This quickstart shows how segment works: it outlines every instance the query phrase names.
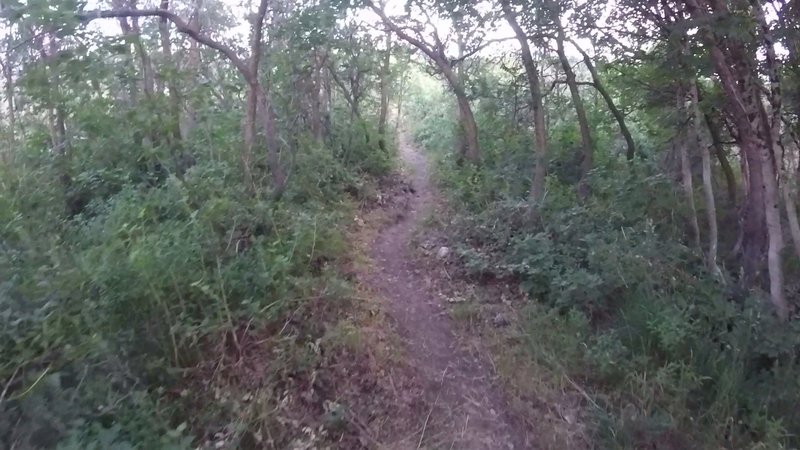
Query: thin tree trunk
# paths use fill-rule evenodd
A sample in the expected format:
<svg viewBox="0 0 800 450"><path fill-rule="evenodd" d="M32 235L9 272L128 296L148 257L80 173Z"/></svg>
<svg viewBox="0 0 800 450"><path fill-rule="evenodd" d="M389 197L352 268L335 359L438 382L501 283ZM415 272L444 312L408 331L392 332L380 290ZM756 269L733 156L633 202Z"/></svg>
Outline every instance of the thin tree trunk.
<svg viewBox="0 0 800 450"><path fill-rule="evenodd" d="M135 41L129 20L126 16L117 18L120 30L125 42L124 48L125 62L125 66L126 70L129 74L135 71L135 57L131 50L131 46ZM138 102L139 91L138 86L138 82L126 76L129 99L124 100L131 105L136 105ZM123 9L127 8L127 4L126 0L112 0L112 7L119 9Z"/></svg>
<svg viewBox="0 0 800 450"><path fill-rule="evenodd" d="M259 101L266 102L266 97L258 80L264 20L267 12L268 0L261 0L259 7L252 20L251 30L249 71L254 78L248 83L248 90L246 96L246 106L243 132L245 149L242 154L242 160L246 182L249 187L253 188L252 168L256 133ZM266 118L267 109L263 110Z"/></svg>
<svg viewBox="0 0 800 450"><path fill-rule="evenodd" d="M316 141L321 142L323 138L322 110L323 93L322 78L324 63L323 58L318 50L314 50L312 53L314 61L312 88L310 103L310 122L312 135Z"/></svg>
<svg viewBox="0 0 800 450"><path fill-rule="evenodd" d="M580 167L581 173L581 177L578 187L578 194L580 198L585 199L590 195L589 174L593 166L593 144L587 116L582 98L581 98L575 74L567 57L564 45L566 38L563 28L559 22L557 25L557 33L556 40L558 57L566 78L572 101L575 110L581 136L582 146L582 155Z"/></svg>
<svg viewBox="0 0 800 450"><path fill-rule="evenodd" d="M626 124L624 116L620 110L616 106L613 100L604 85L589 55L574 42L572 42L573 46L581 53L585 65L589 71L593 81L593 85L597 92L602 96L609 110L617 121L620 131L624 138L627 146L626 157L629 161L634 159L636 151L635 144L629 129Z"/></svg>
<svg viewBox="0 0 800 450"><path fill-rule="evenodd" d="M2 64L2 68L4 79L4 85L7 110L9 133L10 140L13 144L16 139L16 116L14 96L14 90L13 69L11 66L11 55L9 51L6 55L5 61Z"/></svg>
<svg viewBox="0 0 800 450"><path fill-rule="evenodd" d="M688 116L685 104L684 86L680 86L676 95L676 109L678 116L676 135L674 139L673 144L678 151L681 165L681 184L683 188L689 211L689 223L691 231L691 239L696 249L702 251L697 213L695 204L692 172L690 160L688 152L689 141L688 136L688 125L686 120Z"/></svg>
<svg viewBox="0 0 800 450"><path fill-rule="evenodd" d="M172 148L181 144L180 118L181 102L179 91L173 74L168 73L164 76L160 77L165 80L169 97L171 120L169 126L171 137ZM166 18L161 17L159 21L159 29L161 48L164 59L164 63L169 67L174 67L174 60L171 46L170 23ZM167 11L169 8L169 0L161 0L160 9Z"/></svg>
<svg viewBox="0 0 800 450"><path fill-rule="evenodd" d="M706 254L706 265L708 270L716 276L721 278L721 272L717 264L718 244L718 226L711 168L711 146L707 141L703 132L703 127L701 123L697 85L695 80L692 80L689 93L690 94L692 126L695 139L700 151L702 160L702 177L708 232L708 248Z"/></svg>
<svg viewBox="0 0 800 450"><path fill-rule="evenodd" d="M709 113L704 113L704 119L712 140L711 144L726 181L727 195L731 205L735 205L737 198L737 184L733 170L727 158L722 142L720 131L718 126L713 120Z"/></svg>
<svg viewBox="0 0 800 450"><path fill-rule="evenodd" d="M147 99L152 99L155 89L155 77L153 69L152 61L142 41L140 28L137 17L131 17L131 33L134 40L134 45L142 68L143 80L143 91ZM136 0L130 1L130 8L136 11Z"/></svg>
<svg viewBox="0 0 800 450"><path fill-rule="evenodd" d="M402 115L402 108L405 91L405 86L407 78L406 73L401 76L399 88L397 94L397 111L395 121L395 133L399 132L398 131Z"/></svg>
<svg viewBox="0 0 800 450"><path fill-rule="evenodd" d="M502 0L502 6L506 20L514 31L521 48L521 56L531 94L531 104L533 115L535 165L534 167L530 193L530 199L538 209L544 198L545 185L547 169L548 140L545 128L545 121L543 99L537 65L533 58L528 42L528 37L519 24L508 0Z"/></svg>
<svg viewBox="0 0 800 450"><path fill-rule="evenodd" d="M769 243L767 257L770 282L770 294L771 300L777 311L779 317L783 320L788 319L789 307L785 297L783 286L783 273L781 253L783 246L783 236L780 211L778 183L773 164L773 156L768 146L764 145L761 152L762 162L761 167L763 172L765 200L764 205Z"/></svg>
<svg viewBox="0 0 800 450"><path fill-rule="evenodd" d="M800 259L800 223L798 219L796 203L796 193L797 185L791 176L784 176L783 194L784 204L788 220L789 228L793 243L796 256Z"/></svg>
<svg viewBox="0 0 800 450"><path fill-rule="evenodd" d="M391 59L392 41L391 37L392 35L391 31L387 29L385 33L385 42L386 48L383 61L383 65L381 70L380 91L380 108L378 128L379 140L379 146L384 152L386 149L386 133L389 105L389 98L390 94L389 89L391 80L390 67Z"/></svg>
<svg viewBox="0 0 800 450"><path fill-rule="evenodd" d="M751 1L753 15L760 28L760 35L765 52L765 64L770 85L769 103L771 108L771 115L767 115L762 103L758 104L761 115L762 134L765 142L762 148L762 169L764 173L764 180L766 218L769 241L768 260L771 299L777 310L780 318L784 320L788 319L789 307L785 296L781 253L784 246L780 208L779 163L783 155L781 136L782 97L780 75L773 37L765 16L760 0Z"/></svg>
<svg viewBox="0 0 800 450"><path fill-rule="evenodd" d="M189 140L197 126L197 114L191 100L188 100L180 111L180 127L181 139L185 142ZM185 66L185 69L194 79L200 67L200 51L199 46L196 40L190 38L189 43L189 48ZM192 13L189 20L188 26L199 33L201 28L200 23L200 11L202 7L202 0L194 0Z"/></svg>

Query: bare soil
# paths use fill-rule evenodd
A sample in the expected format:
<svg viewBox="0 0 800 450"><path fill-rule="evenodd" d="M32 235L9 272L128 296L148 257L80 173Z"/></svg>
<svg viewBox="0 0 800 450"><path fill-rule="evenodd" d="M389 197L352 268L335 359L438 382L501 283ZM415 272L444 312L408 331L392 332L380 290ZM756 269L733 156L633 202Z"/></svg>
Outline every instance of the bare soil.
<svg viewBox="0 0 800 450"><path fill-rule="evenodd" d="M436 294L434 274L424 270L416 262L410 243L421 223L433 210L436 200L429 178L427 161L414 146L407 134L401 133L399 139L399 153L404 165L403 176L394 192L383 192L379 198L389 220L379 228L371 245L372 268L362 277L362 282L385 301L385 309L403 342L406 360L413 371L411 376L423 389L413 394L421 397L417 403L426 405L414 428L384 444L383 448L476 449L511 449L536 448L531 443L531 431L510 415L502 392L498 387L491 361L463 347L464 340L459 337L440 295Z"/></svg>

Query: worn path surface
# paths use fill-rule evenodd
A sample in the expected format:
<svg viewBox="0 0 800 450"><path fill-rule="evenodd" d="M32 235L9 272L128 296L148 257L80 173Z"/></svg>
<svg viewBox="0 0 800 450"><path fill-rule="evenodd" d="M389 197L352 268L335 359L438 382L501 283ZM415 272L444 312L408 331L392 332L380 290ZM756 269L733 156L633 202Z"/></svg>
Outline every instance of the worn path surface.
<svg viewBox="0 0 800 450"><path fill-rule="evenodd" d="M506 414L503 397L494 385L491 368L461 348L448 315L437 296L427 286L424 273L415 267L409 244L415 229L434 207L434 194L429 181L427 161L414 145L408 135L403 132L400 136L399 149L412 194L408 198L408 203L394 224L386 227L378 235L372 247L372 255L375 266L368 281L388 302L387 309L406 345L406 350L426 390L427 402L432 406L427 416L420 418L421 426L412 442L411 448L446 449L523 449L522 437ZM396 448L410 448L407 441Z"/></svg>

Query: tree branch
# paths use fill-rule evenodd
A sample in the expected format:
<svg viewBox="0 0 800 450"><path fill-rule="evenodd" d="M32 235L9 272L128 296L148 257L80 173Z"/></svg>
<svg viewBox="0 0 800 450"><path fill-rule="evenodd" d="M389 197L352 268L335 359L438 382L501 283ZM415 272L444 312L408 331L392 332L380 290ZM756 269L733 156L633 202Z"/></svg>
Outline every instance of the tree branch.
<svg viewBox="0 0 800 450"><path fill-rule="evenodd" d="M120 9L116 10L97 10L81 13L76 15L77 19L84 24L98 19L115 18L158 17L170 21L175 25L178 32L184 34L202 44L217 51L227 58L237 69L249 84L253 85L257 84L257 79L246 63L234 50L227 46L214 40L207 36L200 33L174 13L169 11L158 9L139 10L125 9Z"/></svg>
<svg viewBox="0 0 800 450"><path fill-rule="evenodd" d="M424 53L433 60L436 61L439 59L434 50L425 43L407 33L390 19L386 16L385 12L371 1L367 0L366 4L378 15L386 26L397 34L402 39L414 46Z"/></svg>

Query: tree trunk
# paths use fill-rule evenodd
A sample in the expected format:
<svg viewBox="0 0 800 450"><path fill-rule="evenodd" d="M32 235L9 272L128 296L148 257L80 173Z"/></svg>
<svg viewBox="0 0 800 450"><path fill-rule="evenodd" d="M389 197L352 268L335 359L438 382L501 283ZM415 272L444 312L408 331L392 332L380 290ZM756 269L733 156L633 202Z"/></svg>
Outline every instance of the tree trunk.
<svg viewBox="0 0 800 450"><path fill-rule="evenodd" d="M593 85L596 90L603 98L609 110L617 122L621 133L625 139L627 148L626 157L629 161L633 159L636 153L634 140L626 124L624 116L621 111L617 108L613 100L603 84L595 67L589 55L576 44L572 42L573 46L581 53L584 63L589 71L593 81Z"/></svg>
<svg viewBox="0 0 800 450"><path fill-rule="evenodd" d="M145 48L141 38L141 30L138 22L138 18L134 17L131 20L131 31L135 49L141 65L143 79L142 80L142 88L147 99L152 99L155 89L155 77L151 59L148 52ZM134 0L130 2L130 9L136 10L136 1Z"/></svg>
<svg viewBox="0 0 800 450"><path fill-rule="evenodd" d="M783 281L783 273L781 253L783 246L783 234L782 229L777 178L773 168L773 156L768 146L764 145L761 151L763 177L764 181L766 221L769 244L767 257L770 282L770 297L779 317L783 320L788 319L789 307L785 297Z"/></svg>
<svg viewBox="0 0 800 450"><path fill-rule="evenodd" d="M548 146L547 134L545 128L545 115L538 69L531 52L528 42L528 37L519 24L514 13L511 8L508 0L502 0L502 6L506 20L514 31L521 48L521 55L531 95L531 104L533 116L535 166L534 167L530 193L530 200L538 209L544 198L545 185L548 161L547 162Z"/></svg>
<svg viewBox="0 0 800 450"><path fill-rule="evenodd" d="M789 308L784 291L782 257L781 253L784 246L780 207L780 189L778 177L779 172L778 163L783 155L781 136L782 99L780 76L773 37L762 7L760 0L751 1L753 15L760 28L760 35L765 53L765 65L770 85L769 103L771 108L771 114L767 115L762 102L758 102L763 140L762 151L762 169L764 173L764 180L766 219L769 240L768 263L771 299L777 310L778 316L784 320L788 319Z"/></svg>
<svg viewBox="0 0 800 450"><path fill-rule="evenodd" d="M578 187L578 194L581 199L587 199L590 193L589 174L593 166L593 144L587 116L583 102L581 98L575 74L566 55L564 44L566 39L563 28L559 22L557 25L557 33L556 40L558 57L566 78L572 101L575 110L581 136L582 146L582 154L580 167L581 173L581 177Z"/></svg>
<svg viewBox="0 0 800 450"><path fill-rule="evenodd" d="M386 133L389 105L389 98L390 94L389 89L391 81L390 65L391 61L391 52L392 46L391 31L387 29L385 35L385 42L386 48L383 61L383 65L381 69L380 92L380 107L378 128L379 140L379 146L384 152L386 149Z"/></svg>
<svg viewBox="0 0 800 450"><path fill-rule="evenodd" d="M711 144L721 168L726 181L727 195L731 206L736 205L737 193L737 184L733 170L728 160L723 146L719 126L713 120L709 113L705 113L704 119L712 140Z"/></svg>
<svg viewBox="0 0 800 450"><path fill-rule="evenodd" d="M397 133L400 125L402 114L402 108L405 90L407 75L403 74L400 79L400 83L397 94L397 111L395 121L395 133Z"/></svg>
<svg viewBox="0 0 800 450"><path fill-rule="evenodd" d="M266 99L259 81L259 68L261 56L261 50L263 31L263 26L268 4L268 0L261 0L258 10L252 19L251 29L249 71L253 78L249 84L246 96L246 105L243 132L244 142L244 150L242 154L242 160L245 177L245 181L250 188L254 188L252 176L252 168L257 125L257 120L259 100L265 103ZM264 109L265 115L268 110Z"/></svg>
<svg viewBox="0 0 800 450"><path fill-rule="evenodd" d="M783 243L779 204L779 193L775 163L773 132L760 95L758 83L758 74L753 72L757 66L754 51L750 49L740 40L726 36L724 45L720 45L719 37L709 28L704 27L701 31L727 100L728 113L736 125L736 138L742 152L746 156L749 175L748 196L743 214L743 281L746 287L754 281L763 260L763 231L766 227L767 250L766 254L770 285L770 299L780 320L787 320L789 313L789 307L783 291L783 277L781 255ZM702 21L709 20L709 6L716 14L729 14L726 4L715 2L711 5L700 5L697 0L684 0L688 10L693 17ZM775 96L775 84L777 72L769 74L772 83L771 96ZM772 105L780 99L770 98Z"/></svg>
<svg viewBox="0 0 800 450"><path fill-rule="evenodd" d="M175 76L168 71L166 74L162 74L161 78L165 81L167 88L169 99L171 120L169 124L170 146L174 153L181 142L180 120L181 102L179 91L175 81ZM168 67L174 68L174 60L171 46L170 23L166 18L162 17L159 21L159 31L161 48L164 59L164 64ZM161 0L160 9L167 11L169 8L169 0Z"/></svg>
<svg viewBox="0 0 800 450"><path fill-rule="evenodd" d="M681 184L683 188L687 203L689 212L689 222L691 233L691 239L695 248L700 251L702 251L697 213L695 204L692 172L688 149L690 143L687 121L688 115L685 104L685 87L681 84L676 95L677 127L673 143L679 154L681 166Z"/></svg>
<svg viewBox="0 0 800 450"><path fill-rule="evenodd" d="M480 156L477 125L474 116L469 100L457 74L453 71L448 62L443 60L437 60L437 64L444 75L448 83L456 98L458 110L459 126L459 130L464 140L464 158L471 163L476 164L480 163Z"/></svg>
<svg viewBox="0 0 800 450"><path fill-rule="evenodd" d="M316 141L321 142L323 138L322 107L323 93L323 75L324 61L318 50L314 50L312 53L314 61L313 71L312 90L310 94L310 123L312 135Z"/></svg>
<svg viewBox="0 0 800 450"><path fill-rule="evenodd" d="M276 126L276 118L269 92L263 90L260 86L257 94L260 101L260 106L263 113L263 126L265 141L267 148L267 163L271 173L272 197L276 199L280 198L286 189L287 177L280 163L280 149Z"/></svg>
<svg viewBox="0 0 800 450"><path fill-rule="evenodd" d="M191 100L185 103L180 115L180 128L181 138L184 142L189 140L197 126L197 114ZM189 48L185 66L185 69L194 79L200 67L200 51L199 46L196 40L190 39L189 44ZM189 26L199 33L201 28L200 23L200 11L202 7L202 0L194 0L192 14L189 20Z"/></svg>
<svg viewBox="0 0 800 450"><path fill-rule="evenodd" d="M478 132L476 123L469 101L462 89L454 95L456 95L459 112L460 131L463 135L465 143L465 149L464 156L467 161L474 164L478 164L480 160Z"/></svg>
<svg viewBox="0 0 800 450"><path fill-rule="evenodd" d="M9 133L10 141L14 144L16 135L16 116L14 96L14 90L13 69L11 65L11 52L7 52L5 60L2 65L3 76L7 110Z"/></svg>
<svg viewBox="0 0 800 450"><path fill-rule="evenodd" d="M708 270L716 276L721 277L721 272L717 264L718 244L718 226L711 168L711 146L705 138L701 121L699 105L699 99L696 80L692 80L690 87L691 116L693 133L701 155L702 161L702 177L704 197L708 230L708 248L706 254L706 265Z"/></svg>
<svg viewBox="0 0 800 450"><path fill-rule="evenodd" d="M465 159L474 164L480 163L480 152L478 136L478 130L470 104L462 83L454 71L450 62L444 55L445 49L440 47L433 48L418 39L411 36L389 19L384 11L371 2L367 4L379 16L387 27L396 33L399 37L423 52L433 62L444 77L456 97L461 128L465 139Z"/></svg>
<svg viewBox="0 0 800 450"><path fill-rule="evenodd" d="M790 176L784 176L783 195L784 203L788 221L790 233L793 243L796 256L800 259L800 223L798 219L796 203L796 198L797 182Z"/></svg>

